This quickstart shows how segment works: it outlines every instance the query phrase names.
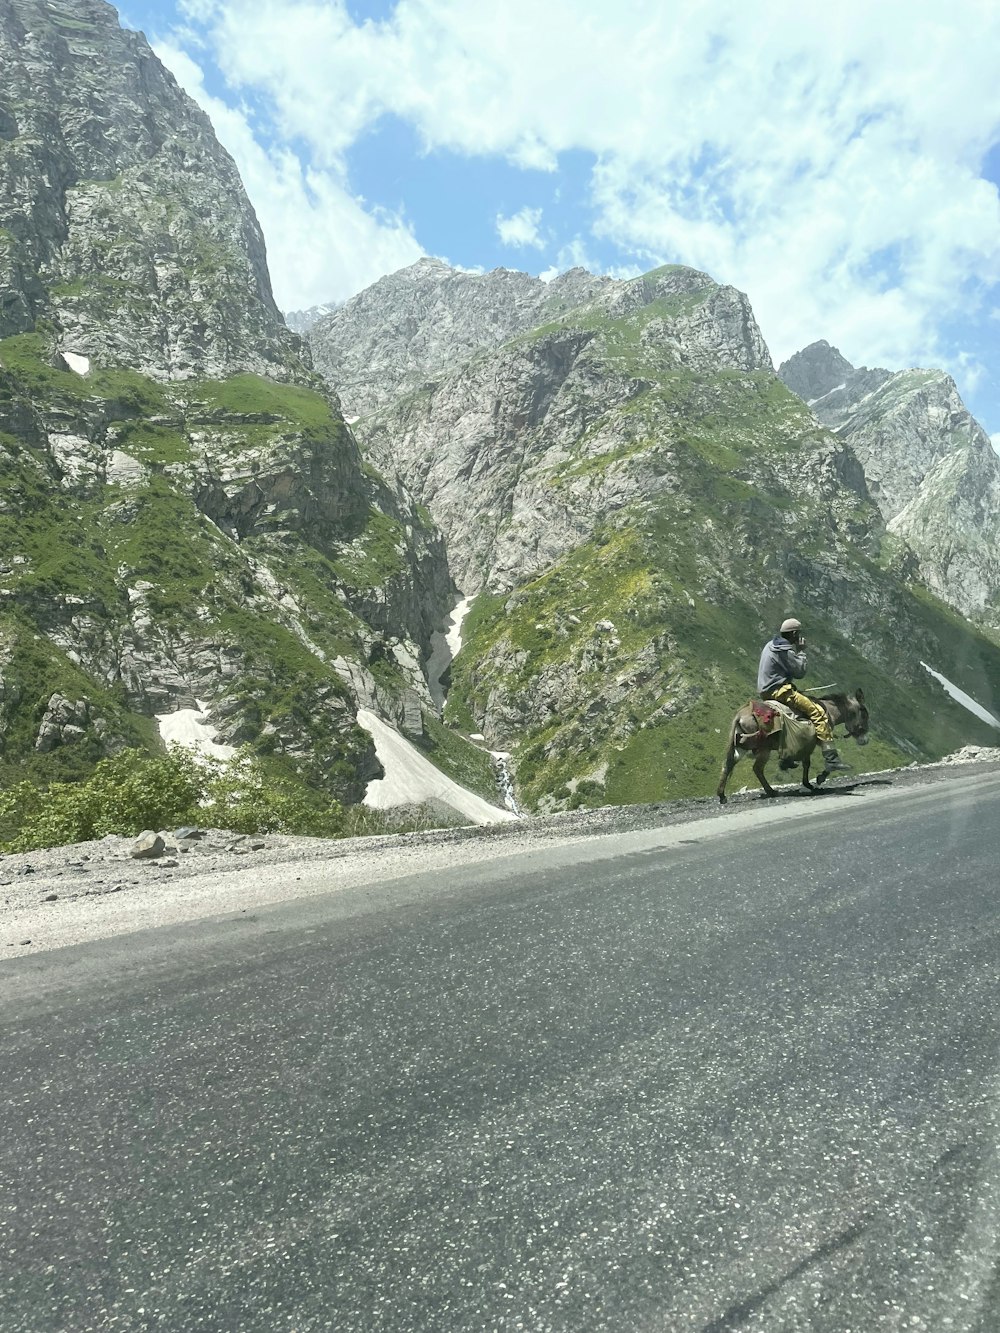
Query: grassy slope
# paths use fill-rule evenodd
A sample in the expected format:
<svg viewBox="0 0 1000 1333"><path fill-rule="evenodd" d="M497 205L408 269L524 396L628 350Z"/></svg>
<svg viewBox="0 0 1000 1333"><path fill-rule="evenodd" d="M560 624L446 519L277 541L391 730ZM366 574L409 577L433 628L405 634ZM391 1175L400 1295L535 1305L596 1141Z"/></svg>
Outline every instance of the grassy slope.
<svg viewBox="0 0 1000 1333"><path fill-rule="evenodd" d="M145 480L126 488L96 485L71 491L59 485L47 453L20 433L0 430L0 547L7 557L23 557L0 576L6 609L8 734L4 764L9 775L26 763L32 773L53 777L84 772L97 753L94 745L37 757L30 747L46 700L55 690L92 699L131 743L155 744L153 723L130 715L122 697L100 686L52 645L30 651L38 631L58 622L67 597L78 599L75 608L115 624L125 620L128 588L141 579L153 584L145 601L159 628L235 646L250 667L236 692L259 729L259 745L265 752L272 745L264 730L290 723L316 746L317 761L276 759L316 786L347 780L368 740L352 730L333 748L316 720L315 699L322 693L346 694L338 675L303 644L293 627L246 604L254 586L245 555L263 558L304 610L304 630L329 658L345 652L360 657L364 631L336 589L378 587L388 567L400 567L401 525L368 503L349 516L342 543L332 552L319 551L305 542L252 537L237 545L199 512L182 476L194 453L189 430L198 429L199 449L229 453L283 446L314 459L344 448L344 427L319 393L250 376L165 387L129 370L95 370L85 378L49 365L44 335L30 333L0 342L0 422L16 423L26 404L61 417L67 430L93 438L112 420L115 445L147 466Z"/></svg>

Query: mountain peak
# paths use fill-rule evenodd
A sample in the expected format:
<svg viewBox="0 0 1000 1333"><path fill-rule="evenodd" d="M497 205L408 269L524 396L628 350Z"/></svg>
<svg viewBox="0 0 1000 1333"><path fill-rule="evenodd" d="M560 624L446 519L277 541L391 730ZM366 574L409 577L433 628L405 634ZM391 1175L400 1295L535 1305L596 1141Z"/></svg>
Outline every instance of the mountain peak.
<svg viewBox="0 0 1000 1333"><path fill-rule="evenodd" d="M845 384L855 371L855 367L842 355L840 351L825 340L817 340L795 354L779 366L778 374L787 387L807 402L813 402Z"/></svg>

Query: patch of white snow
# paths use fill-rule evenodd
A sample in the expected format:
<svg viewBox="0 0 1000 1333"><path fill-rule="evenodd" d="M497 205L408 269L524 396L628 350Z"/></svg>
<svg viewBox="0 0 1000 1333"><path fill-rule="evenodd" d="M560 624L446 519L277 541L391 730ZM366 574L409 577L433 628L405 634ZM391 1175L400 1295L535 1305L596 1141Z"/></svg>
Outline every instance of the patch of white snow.
<svg viewBox="0 0 1000 1333"><path fill-rule="evenodd" d="M825 394L811 400L807 400L807 405L811 406L822 401L833 394L842 390L846 387L846 381L836 386Z"/></svg>
<svg viewBox="0 0 1000 1333"><path fill-rule="evenodd" d="M462 598L453 609L443 629L435 632L431 639L431 652L427 662L426 675L429 689L434 706L440 710L444 706L445 692L439 680L460 650L462 625L474 600L474 596Z"/></svg>
<svg viewBox="0 0 1000 1333"><path fill-rule="evenodd" d="M156 715L161 737L166 744L175 743L193 750L199 755L210 756L224 760L231 758L235 752L234 747L217 743L217 730L206 723L208 707L197 699L197 709L178 709L172 713Z"/></svg>
<svg viewBox="0 0 1000 1333"><path fill-rule="evenodd" d="M84 376L88 374L90 369L90 361L88 357L83 355L71 352L63 352L62 357L68 367L73 371L79 375Z"/></svg>
<svg viewBox="0 0 1000 1333"><path fill-rule="evenodd" d="M933 677L941 683L947 693L969 711L986 723L1000 730L1000 721L975 700L926 663L921 661L921 665Z"/></svg>
<svg viewBox="0 0 1000 1333"><path fill-rule="evenodd" d="M418 805L431 800L447 805L475 824L487 824L515 820L514 814L490 803L452 780L438 769L393 727L368 710L360 709L357 715L358 723L372 735L377 756L385 771L385 776L369 783L363 804L376 809L387 809L407 805Z"/></svg>

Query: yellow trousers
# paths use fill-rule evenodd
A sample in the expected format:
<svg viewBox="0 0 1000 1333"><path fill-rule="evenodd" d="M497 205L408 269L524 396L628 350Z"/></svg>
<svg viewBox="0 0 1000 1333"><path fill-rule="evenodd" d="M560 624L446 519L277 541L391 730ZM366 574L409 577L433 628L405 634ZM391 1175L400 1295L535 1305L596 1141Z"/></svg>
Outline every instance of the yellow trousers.
<svg viewBox="0 0 1000 1333"><path fill-rule="evenodd" d="M828 716L822 706L807 696L799 692L790 684L786 684L764 696L785 704L804 716L814 725L818 741L823 745L833 743L833 733Z"/></svg>

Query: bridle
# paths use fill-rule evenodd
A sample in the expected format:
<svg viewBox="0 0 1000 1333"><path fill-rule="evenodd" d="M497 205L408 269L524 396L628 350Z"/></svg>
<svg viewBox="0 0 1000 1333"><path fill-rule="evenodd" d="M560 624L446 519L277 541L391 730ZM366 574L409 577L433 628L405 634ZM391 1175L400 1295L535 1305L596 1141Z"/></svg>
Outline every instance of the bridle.
<svg viewBox="0 0 1000 1333"><path fill-rule="evenodd" d="M868 722L867 711L863 705L851 696L844 695L847 705L846 714L835 722L831 719L831 726L843 725L847 735L855 740L860 746L868 743ZM829 714L831 710L829 705L833 700L819 700Z"/></svg>
<svg viewBox="0 0 1000 1333"><path fill-rule="evenodd" d="M845 719L843 725L848 736L853 738L860 746L868 743L868 721L867 712L863 705L855 700L853 706L849 701L849 720Z"/></svg>

